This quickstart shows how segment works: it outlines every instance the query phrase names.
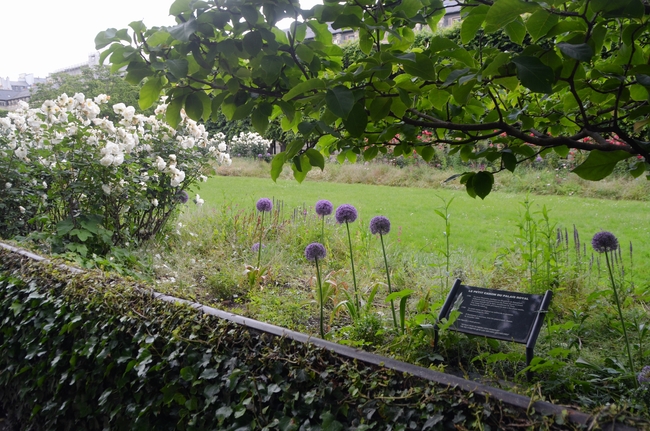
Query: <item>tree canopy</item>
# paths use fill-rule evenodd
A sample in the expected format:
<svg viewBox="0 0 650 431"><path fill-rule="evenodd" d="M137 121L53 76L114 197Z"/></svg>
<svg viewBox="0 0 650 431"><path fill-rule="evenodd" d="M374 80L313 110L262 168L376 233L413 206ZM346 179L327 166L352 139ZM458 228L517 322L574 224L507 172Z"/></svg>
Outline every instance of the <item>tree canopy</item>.
<svg viewBox="0 0 650 431"><path fill-rule="evenodd" d="M649 126L650 52L648 23L650 10L647 0L398 0L385 2L373 0L327 1L308 10L301 9L297 0L175 0L169 12L176 17L177 26L146 28L142 22L132 22L129 29L109 29L96 36L96 45L115 70L126 67L126 80L135 84L145 80L139 97L142 109L156 102L163 91L169 96L168 121L173 125L179 122L181 108L193 119L208 119L222 112L228 120L249 118L257 131L264 134L271 120L279 118L284 130L293 130L295 138L272 162L272 177L276 179L285 163L291 163L296 178L301 181L313 166L324 167L324 157L335 153L340 160L370 159L391 149L395 155L417 153L427 161L435 154L432 145L444 143L465 160L484 158L496 164L496 169L465 173L459 178L471 196L485 197L491 189L496 171L514 171L520 163L552 150L564 156L572 149L590 151L588 158L573 171L585 179L598 180L610 175L618 162L627 163L633 176L644 175L650 160ZM418 30L425 26L434 29L450 6L460 7L462 19L459 44L447 36L433 35L424 44L415 43ZM360 55L351 63L343 64L343 49L334 43L330 29L351 29L357 32ZM502 29L518 49L504 50L490 42L490 35ZM418 138L425 131L431 132L432 142L424 142ZM278 28L284 18L292 19L286 31Z"/></svg>

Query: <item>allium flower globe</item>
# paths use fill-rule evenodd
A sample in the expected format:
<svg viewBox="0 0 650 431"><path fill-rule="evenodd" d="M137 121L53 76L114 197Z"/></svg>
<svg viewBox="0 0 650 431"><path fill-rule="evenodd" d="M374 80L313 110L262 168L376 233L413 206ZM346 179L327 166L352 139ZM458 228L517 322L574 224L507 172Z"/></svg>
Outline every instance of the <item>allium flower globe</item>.
<svg viewBox="0 0 650 431"><path fill-rule="evenodd" d="M382 234L380 235L389 234L391 226L389 219L384 216L376 216L371 219L370 226L370 230L372 234Z"/></svg>
<svg viewBox="0 0 650 431"><path fill-rule="evenodd" d="M358 213L355 207L349 204L343 204L337 208L336 212L335 217L338 223L342 224L347 222L348 223L354 222L358 218Z"/></svg>
<svg viewBox="0 0 650 431"><path fill-rule="evenodd" d="M637 377L638 382L640 385L644 385L650 383L650 366L645 365L639 373Z"/></svg>
<svg viewBox="0 0 650 431"><path fill-rule="evenodd" d="M615 235L610 232L606 231L602 231L595 234L592 240L592 245L595 251L599 253L614 251L618 249L619 245L618 241Z"/></svg>
<svg viewBox="0 0 650 431"><path fill-rule="evenodd" d="M258 241L251 246L251 251L255 253L257 253L259 251L260 247L260 243ZM262 248L264 248L266 247L263 243L262 246Z"/></svg>
<svg viewBox="0 0 650 431"><path fill-rule="evenodd" d="M176 200L183 204L187 203L189 199L189 194L184 190L180 191L175 195Z"/></svg>
<svg viewBox="0 0 650 431"><path fill-rule="evenodd" d="M308 245L305 249L305 257L310 261L314 261L317 259L322 260L326 255L326 251L325 247L321 244L317 242Z"/></svg>
<svg viewBox="0 0 650 431"><path fill-rule="evenodd" d="M315 204L315 209L316 213L320 216L326 216L331 214L333 210L333 206L331 202L327 200L320 200Z"/></svg>
<svg viewBox="0 0 650 431"><path fill-rule="evenodd" d="M273 205L271 200L267 198L262 198L257 201L256 206L257 210L261 212L270 212L272 209Z"/></svg>

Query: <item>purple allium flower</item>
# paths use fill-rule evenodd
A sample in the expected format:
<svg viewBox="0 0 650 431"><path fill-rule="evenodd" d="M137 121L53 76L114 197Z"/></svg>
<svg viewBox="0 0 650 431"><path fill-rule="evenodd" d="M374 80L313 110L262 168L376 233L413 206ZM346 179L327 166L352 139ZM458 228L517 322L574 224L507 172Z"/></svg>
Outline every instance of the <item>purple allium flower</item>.
<svg viewBox="0 0 650 431"><path fill-rule="evenodd" d="M391 226L390 222L388 218L384 216L376 216L371 219L370 224L370 230L372 234L389 234Z"/></svg>
<svg viewBox="0 0 650 431"><path fill-rule="evenodd" d="M619 245L616 236L610 232L606 231L602 231L595 234L592 240L592 246L596 252L600 253L617 250Z"/></svg>
<svg viewBox="0 0 650 431"><path fill-rule="evenodd" d="M256 206L257 210L261 212L270 212L273 206L272 202L270 199L266 198L262 198L257 201Z"/></svg>
<svg viewBox="0 0 650 431"><path fill-rule="evenodd" d="M354 222L358 218L358 213L355 207L349 204L343 204L337 208L336 212L335 217L338 223Z"/></svg>
<svg viewBox="0 0 650 431"><path fill-rule="evenodd" d="M333 206L331 202L327 200L320 200L316 203L315 208L315 210L317 214L324 217L324 216L329 215L331 214L333 210Z"/></svg>
<svg viewBox="0 0 650 431"><path fill-rule="evenodd" d="M642 370L638 373L637 379L640 385L644 385L645 384L650 383L650 366L644 366Z"/></svg>
<svg viewBox="0 0 650 431"><path fill-rule="evenodd" d="M251 246L251 251L254 252L258 252L260 247L260 243L258 241ZM267 246L263 244L262 243L262 247L263 249Z"/></svg>
<svg viewBox="0 0 650 431"><path fill-rule="evenodd" d="M181 190L175 195L176 200L183 204L187 203L189 199L189 195L185 190Z"/></svg>
<svg viewBox="0 0 650 431"><path fill-rule="evenodd" d="M323 259L326 255L326 250L324 246L317 242L315 242L308 245L305 249L305 257L310 261L314 261L317 259Z"/></svg>

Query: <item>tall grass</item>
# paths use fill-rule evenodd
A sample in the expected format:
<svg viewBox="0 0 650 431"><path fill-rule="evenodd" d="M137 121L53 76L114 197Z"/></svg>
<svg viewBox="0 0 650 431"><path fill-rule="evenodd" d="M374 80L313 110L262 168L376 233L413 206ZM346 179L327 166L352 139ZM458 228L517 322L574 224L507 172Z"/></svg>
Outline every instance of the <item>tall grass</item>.
<svg viewBox="0 0 650 431"><path fill-rule="evenodd" d="M542 169L521 167L513 173L505 172L496 175L493 190L508 193L529 193L537 195L575 196L600 199L650 201L650 182L643 177L635 179L628 175L615 174L603 180L595 182L581 179L564 167L553 169ZM320 181L353 184L362 184L452 190L463 190L464 186L460 185L458 180L445 182L449 177L462 171L449 169L438 169L424 163L407 165L401 167L385 163L372 163L340 164L328 162L324 171L314 167L308 174L306 181ZM219 175L270 178L270 167L268 163L235 158L231 166L221 166L218 170ZM293 175L291 169L285 167L280 179L293 180Z"/></svg>

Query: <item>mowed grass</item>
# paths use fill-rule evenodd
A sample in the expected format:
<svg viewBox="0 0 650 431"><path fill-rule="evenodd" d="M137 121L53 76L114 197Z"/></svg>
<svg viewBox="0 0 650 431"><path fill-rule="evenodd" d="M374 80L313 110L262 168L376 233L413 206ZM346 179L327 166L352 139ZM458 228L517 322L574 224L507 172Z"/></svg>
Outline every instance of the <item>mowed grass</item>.
<svg viewBox="0 0 650 431"><path fill-rule="evenodd" d="M535 220L542 220L542 208L546 206L551 223L573 235L573 226L579 231L581 243L587 243L587 255L592 253L590 242L594 234L601 230L609 230L617 236L622 247L624 262L630 262L630 241L633 246L633 259L636 284L646 285L650 284L650 227L649 202L622 201L560 196L542 196L493 192L484 200L471 198L462 190L430 189L322 182L305 180L302 184L289 180L273 181L269 178L215 176L202 185L199 192L207 207L231 205L254 209L256 201L262 197L272 198L283 203L287 217L296 208L305 207L311 214L316 200L328 198L336 207L345 203L354 205L359 210L359 220L353 225L353 229L367 229L370 218L382 214L391 220L392 228L388 241L400 241L403 246L427 252L433 252L444 247L444 221L434 210L443 210L444 202L454 198L449 210L452 228L450 237L452 251L466 255L485 265L490 265L497 255L500 248L512 246L519 231L518 224L522 223L523 203L528 198L531 202Z"/></svg>

